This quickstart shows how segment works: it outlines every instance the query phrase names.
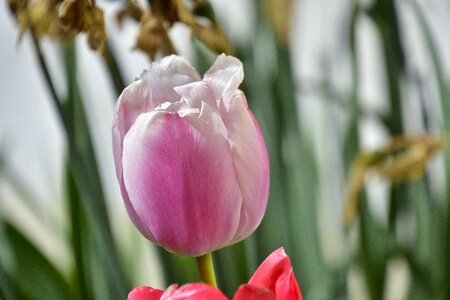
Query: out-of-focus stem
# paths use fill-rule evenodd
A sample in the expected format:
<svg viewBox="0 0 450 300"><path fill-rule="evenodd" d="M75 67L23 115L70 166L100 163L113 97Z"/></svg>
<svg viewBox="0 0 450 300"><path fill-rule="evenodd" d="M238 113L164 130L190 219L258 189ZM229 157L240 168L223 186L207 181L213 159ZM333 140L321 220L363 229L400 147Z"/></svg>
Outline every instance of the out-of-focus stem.
<svg viewBox="0 0 450 300"><path fill-rule="evenodd" d="M105 48L103 53L103 57L106 64L108 68L110 74L109 74L113 83L115 91L118 97L119 94L120 95L125 87L125 83L116 58L114 54L111 50L111 47L109 43L105 45Z"/></svg>
<svg viewBox="0 0 450 300"><path fill-rule="evenodd" d="M37 57L40 68L44 76L44 78L50 91L53 101L57 110L60 115L64 124L64 118L61 116L64 116L64 110L60 99L57 93L52 80L46 63L43 54L39 41L34 31L30 30L35 52Z"/></svg>
<svg viewBox="0 0 450 300"><path fill-rule="evenodd" d="M207 254L197 257L197 263L200 274L201 280L206 283L214 287L217 287L217 285L211 253L207 253Z"/></svg>

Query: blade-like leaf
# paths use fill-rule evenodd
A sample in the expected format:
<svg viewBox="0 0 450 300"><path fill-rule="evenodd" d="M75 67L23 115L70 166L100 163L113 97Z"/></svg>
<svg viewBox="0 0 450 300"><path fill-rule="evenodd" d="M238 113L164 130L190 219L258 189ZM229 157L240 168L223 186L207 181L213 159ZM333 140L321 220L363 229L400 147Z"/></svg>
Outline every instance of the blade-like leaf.
<svg viewBox="0 0 450 300"><path fill-rule="evenodd" d="M73 299L71 294L69 285L67 281L64 277L36 247L18 230L11 224L5 222L5 231L9 244L14 252L14 278L21 292L25 295L27 299Z"/></svg>
<svg viewBox="0 0 450 300"><path fill-rule="evenodd" d="M423 36L425 40L424 44L429 54L436 78L437 88L444 120L443 128L444 140L450 141L450 85L443 69L442 65L442 60L438 52L435 41L425 17L422 11L416 1L409 2L417 20ZM441 299L446 299L450 298L450 287L445 283L450 276L450 148L448 142L444 148L446 187L445 195L443 195L446 208L446 217L445 222L434 223L434 229L441 223L442 227L435 230L439 233L439 240L444 243L437 245L436 251L444 256L442 260L437 262L437 268L433 270L437 277L437 282L435 285L435 292L438 292ZM438 254L433 257L440 257ZM441 273L442 266L444 269ZM435 212L440 212L440 209ZM443 236L447 238L442 239Z"/></svg>
<svg viewBox="0 0 450 300"><path fill-rule="evenodd" d="M121 263L118 256L115 243L113 239L106 208L105 199L89 130L81 96L77 81L75 46L73 42L68 42L64 47L64 54L67 78L68 90L68 100L66 106L66 114L62 116L66 125L69 148L69 162L70 168L73 173L74 182L80 194L81 203L89 221L89 227L92 231L93 246L97 254L94 263L101 269L95 269L99 274L99 278L105 278L109 295L106 299L122 299L126 297L130 289L124 274Z"/></svg>

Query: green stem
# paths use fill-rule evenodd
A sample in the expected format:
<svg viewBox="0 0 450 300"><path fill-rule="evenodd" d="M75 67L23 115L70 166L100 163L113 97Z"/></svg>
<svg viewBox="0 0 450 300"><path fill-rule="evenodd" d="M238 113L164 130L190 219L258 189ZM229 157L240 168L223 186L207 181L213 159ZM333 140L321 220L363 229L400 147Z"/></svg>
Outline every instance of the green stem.
<svg viewBox="0 0 450 300"><path fill-rule="evenodd" d="M204 282L214 287L217 287L217 285L211 253L207 253L207 254L197 257L196 257L201 279Z"/></svg>
<svg viewBox="0 0 450 300"><path fill-rule="evenodd" d="M39 65L52 97L53 102L57 110L61 117L62 123L66 126L64 118L65 113L63 107L62 102L57 93L49 72L42 50L40 46L39 40L34 30L30 30L35 53L36 54Z"/></svg>
<svg viewBox="0 0 450 300"><path fill-rule="evenodd" d="M124 78L123 77L117 60L111 48L111 45L108 43L105 48L103 55L104 60L109 71L109 74L111 78L116 94L116 96L119 96L122 92L125 87L126 87Z"/></svg>

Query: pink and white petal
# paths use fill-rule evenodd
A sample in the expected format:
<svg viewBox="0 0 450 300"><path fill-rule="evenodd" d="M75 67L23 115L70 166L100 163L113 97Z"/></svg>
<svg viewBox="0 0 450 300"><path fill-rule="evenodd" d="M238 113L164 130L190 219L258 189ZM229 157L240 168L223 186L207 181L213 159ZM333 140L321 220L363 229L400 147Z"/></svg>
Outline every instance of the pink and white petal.
<svg viewBox="0 0 450 300"><path fill-rule="evenodd" d="M172 55L162 59L161 61L152 63L148 71L144 71L140 78L128 86L122 93L119 98L116 108L116 112L113 124L113 139L118 139L121 141L115 144L121 145L123 138L138 116L142 113L149 112L156 106L167 101L172 102L178 101L180 97L174 90L174 87L187 84L201 79L195 69L182 57Z"/></svg>
<svg viewBox="0 0 450 300"><path fill-rule="evenodd" d="M200 283L189 283L191 284L186 284L177 289L172 286L168 288L164 294L162 295L161 300L227 300L226 296L218 289L206 284Z"/></svg>
<svg viewBox="0 0 450 300"><path fill-rule="evenodd" d="M236 179L228 141L221 135L212 131L205 137L185 119L174 113L152 112L139 117L124 139L123 164L125 186L134 209L153 234L155 242L171 251L193 256L198 256L217 249L224 246L224 241L232 241L238 223L239 215L235 213L241 208L242 196Z"/></svg>
<svg viewBox="0 0 450 300"><path fill-rule="evenodd" d="M185 85L176 87L174 88L178 95L182 97L191 107L196 108L201 108L202 101L207 103L213 107L217 107L217 105L213 94L209 87L206 83L201 81L196 81L198 82L193 82Z"/></svg>
<svg viewBox="0 0 450 300"><path fill-rule="evenodd" d="M241 285L235 294L233 298L233 300L277 300L277 299L272 291L266 288L247 284L245 285Z"/></svg>
<svg viewBox="0 0 450 300"><path fill-rule="evenodd" d="M229 111L221 116L228 131L228 136L233 146L233 160L237 176L241 186L244 199L243 208L241 211L241 219L238 231L245 235L246 234L253 231L259 224L264 214L267 203L269 191L269 160L267 150L264 139L259 126L251 111L247 108L244 94L239 90L234 93L230 103Z"/></svg>
<svg viewBox="0 0 450 300"><path fill-rule="evenodd" d="M175 55L170 55L157 62L152 63L148 71L145 71L141 76L149 85L153 101L155 103L159 104L167 101L172 102L178 101L180 99L179 95L175 92L174 87L181 86L196 81L202 80L197 72L189 63L186 59Z"/></svg>
<svg viewBox="0 0 450 300"><path fill-rule="evenodd" d="M219 112L213 107L206 102L202 102L201 105L200 113L196 115L197 114L186 115L185 118L200 134L206 137L212 134L220 134L223 138L228 140L228 133L225 125ZM228 141L228 148L231 149L231 145Z"/></svg>
<svg viewBox="0 0 450 300"><path fill-rule="evenodd" d="M153 103L151 98L148 84L144 81L140 79L129 85L121 94L116 105L116 112L114 117L112 129L113 145L113 151L117 177L120 178L122 171L122 162L121 164L122 154L123 138L138 116L143 113L149 111L153 108Z"/></svg>
<svg viewBox="0 0 450 300"><path fill-rule="evenodd" d="M128 296L127 300L160 300L164 292L161 290L145 286L140 286L142 287L137 287L132 290L128 295Z"/></svg>
<svg viewBox="0 0 450 300"><path fill-rule="evenodd" d="M239 86L243 80L244 76L242 63L238 59L234 57L223 54L219 55L214 64L205 74L203 80L208 84L214 95L216 100L222 99L224 102L226 107L228 107L228 102L231 96L236 90Z"/></svg>
<svg viewBox="0 0 450 300"><path fill-rule="evenodd" d="M154 240L155 240L151 231L141 219L139 215L136 212L132 204L129 199L128 193L124 185L123 177L122 176L119 180L120 187L122 196L126 210L131 220L136 227L141 233L143 235L148 239L153 241Z"/></svg>

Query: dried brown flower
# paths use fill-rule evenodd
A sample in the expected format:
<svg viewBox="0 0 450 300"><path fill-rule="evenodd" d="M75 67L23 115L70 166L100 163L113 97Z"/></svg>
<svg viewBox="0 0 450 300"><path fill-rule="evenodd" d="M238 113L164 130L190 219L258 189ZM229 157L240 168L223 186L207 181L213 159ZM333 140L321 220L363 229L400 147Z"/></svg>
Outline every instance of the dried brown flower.
<svg viewBox="0 0 450 300"><path fill-rule="evenodd" d="M59 19L65 30L70 35L75 35L81 32L86 32L89 46L93 49L102 52L106 42L107 36L105 28L104 15L103 11L95 5L95 0L64 0L61 6L61 9L59 15Z"/></svg>
<svg viewBox="0 0 450 300"><path fill-rule="evenodd" d="M415 180L421 178L424 174L427 163L433 154L443 146L443 138L440 136L430 136L414 137L400 136L392 138L388 145L381 150L367 153L362 153L357 156L352 166L349 179L346 190L346 199L343 212L343 222L347 225L351 224L358 211L361 193L364 187L364 181L366 174L375 173L387 179L394 184L409 180Z"/></svg>
<svg viewBox="0 0 450 300"><path fill-rule="evenodd" d="M185 4L183 0L150 0L150 10L145 12L141 7L132 2L127 3L125 7L117 13L117 19L120 25L126 16L140 22L139 30L136 41L135 48L145 52L152 61L159 51L164 55L175 53L175 49L169 37L168 32L175 22L180 22L190 27L192 31L192 36L198 39L215 52L222 53L233 54L234 50L224 31L214 20L201 20L191 12ZM193 8L197 5L205 5L204 1L197 0L193 2Z"/></svg>
<svg viewBox="0 0 450 300"><path fill-rule="evenodd" d="M125 6L120 10L118 12L116 16L116 19L120 26L122 25L125 18L130 18L136 21L137 22L139 22L143 16L144 12L144 10L137 3L133 2L127 2Z"/></svg>
<svg viewBox="0 0 450 300"><path fill-rule="evenodd" d="M19 42L25 32L29 29L39 38L43 36L48 36L54 38L58 38L64 34L57 18L57 9L59 2L58 0L36 0L32 1L24 0L9 0L8 3L10 10L15 17L19 27Z"/></svg>

